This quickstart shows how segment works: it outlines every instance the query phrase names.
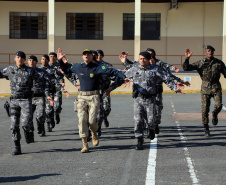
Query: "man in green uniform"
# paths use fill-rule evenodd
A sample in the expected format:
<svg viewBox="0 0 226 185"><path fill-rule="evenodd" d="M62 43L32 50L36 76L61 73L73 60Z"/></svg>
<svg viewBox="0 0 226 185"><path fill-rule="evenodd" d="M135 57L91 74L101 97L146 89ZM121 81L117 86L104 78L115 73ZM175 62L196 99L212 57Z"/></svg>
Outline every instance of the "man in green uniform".
<svg viewBox="0 0 226 185"><path fill-rule="evenodd" d="M205 49L205 53L206 57L202 60L200 60L191 64L189 64L189 60L192 54L192 52L190 52L188 48L185 51L185 55L186 59L184 63L183 62L183 67L184 71L188 71L197 70L202 80L201 92L202 114L202 122L204 126L205 134L206 137L210 136L208 121L209 123L209 111L211 96L212 98L213 96L215 105L214 106L214 110L212 113L213 117L212 122L213 125L217 125L218 121L218 117L217 116L220 111L221 111L222 107L222 90L221 85L219 81L221 74L221 72L224 76L225 79L226 77L226 71L225 64L220 60L216 58L214 58L214 53L215 49L211 46L207 45Z"/></svg>

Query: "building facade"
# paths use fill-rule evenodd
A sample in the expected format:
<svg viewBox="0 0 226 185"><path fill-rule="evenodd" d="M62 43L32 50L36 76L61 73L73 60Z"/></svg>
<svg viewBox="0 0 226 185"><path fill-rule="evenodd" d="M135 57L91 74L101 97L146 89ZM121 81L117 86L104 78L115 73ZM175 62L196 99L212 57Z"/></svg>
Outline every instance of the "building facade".
<svg viewBox="0 0 226 185"><path fill-rule="evenodd" d="M203 55L205 45L209 44L215 47L216 50L215 55L221 58L223 47L223 9L224 1L177 1L177 7L172 7L171 0L128 1L130 0L120 1L58 1L51 0L47 1L0 1L0 62L13 62L14 52L21 50L29 54L35 54L40 58L41 55L55 50L60 47L68 56L69 60L75 63L81 62L81 54L84 49L102 49L105 53L105 60L110 62L116 65L120 63L117 56L123 51L129 52L130 59L137 59L139 52L151 48L155 49L158 57L167 62L173 64L180 66L183 58L185 48L189 48L196 55ZM194 56L193 59L200 58L200 56Z"/></svg>

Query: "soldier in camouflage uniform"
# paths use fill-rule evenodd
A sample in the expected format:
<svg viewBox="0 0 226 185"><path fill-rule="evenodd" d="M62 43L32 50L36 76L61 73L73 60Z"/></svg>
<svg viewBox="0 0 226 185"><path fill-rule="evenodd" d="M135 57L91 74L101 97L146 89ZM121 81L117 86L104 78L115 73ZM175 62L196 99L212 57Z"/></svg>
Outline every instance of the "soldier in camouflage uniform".
<svg viewBox="0 0 226 185"><path fill-rule="evenodd" d="M210 136L209 125L208 126L209 120L209 110L211 98L212 96L214 99L214 110L212 113L213 117L212 122L213 125L217 125L218 121L218 117L217 116L220 111L221 111L222 107L222 90L221 85L219 81L221 74L221 72L224 76L225 79L226 77L226 71L225 64L220 60L214 57L214 53L215 49L211 46L207 45L205 49L205 52L206 58L202 60L200 60L191 64L189 64L189 60L192 54L192 52L190 52L188 48L185 51L185 55L186 59L184 63L183 64L183 68L186 72L187 71L197 70L202 80L201 92L202 114L202 122L204 126L205 136Z"/></svg>
<svg viewBox="0 0 226 185"><path fill-rule="evenodd" d="M53 100L49 95L49 88L50 86L54 86L56 82L55 80L49 73L42 69L36 67L36 66L38 62L37 57L33 55L30 55L28 59L28 63L29 67L31 67L35 69L35 70L39 75L39 82L38 84L35 80L34 82L33 89L32 108L32 114L33 116L36 109L37 118L36 116L37 126L37 133L38 133L40 137L45 136L45 126L44 128L45 118L46 116L45 111L46 99L51 102L49 103L53 106L54 101ZM31 124L33 125L33 118Z"/></svg>
<svg viewBox="0 0 226 185"><path fill-rule="evenodd" d="M53 66L51 68L49 64L49 56L47 55L43 55L41 59L41 64L42 64L39 68L44 70L48 72L56 81L55 86L50 86L49 93L50 97L54 100L55 104L52 107L49 101L46 101L46 114L47 130L48 132L52 132L52 130L55 126L54 113L59 113L61 111L62 97L63 88L61 84L62 80L62 75L57 68ZM59 118L58 121L55 123L59 123ZM60 73L60 75L58 74ZM56 114L58 115L60 114Z"/></svg>
<svg viewBox="0 0 226 185"><path fill-rule="evenodd" d="M138 140L138 143L136 149L141 151L143 148L143 123L146 118L149 130L149 136L151 140L155 138L156 111L155 106L156 99L157 89L156 83L159 78L163 80L173 91L183 92L179 89L177 89L177 84L169 78L163 70L159 66L155 65L150 65L149 60L151 59L151 55L147 51L139 53L139 65L135 65L129 69L125 73L126 77L132 79L134 83L134 87L137 91L136 95L134 95L134 112L135 126L134 130L135 132L135 136Z"/></svg>
<svg viewBox="0 0 226 185"><path fill-rule="evenodd" d="M34 137L33 133L34 129L31 121L32 117L32 89L34 79L38 83L39 79L39 75L35 71L34 69L29 67L25 65L26 57L25 53L21 51L18 51L14 59L17 65L13 66L10 66L6 68L0 73L0 77L10 80L11 98L10 106L11 108L11 123L12 139L15 144L15 151L11 154L16 155L21 154L21 150L20 141L21 137L20 130L20 117L21 121L22 127L24 131L25 137L27 143L34 143Z"/></svg>

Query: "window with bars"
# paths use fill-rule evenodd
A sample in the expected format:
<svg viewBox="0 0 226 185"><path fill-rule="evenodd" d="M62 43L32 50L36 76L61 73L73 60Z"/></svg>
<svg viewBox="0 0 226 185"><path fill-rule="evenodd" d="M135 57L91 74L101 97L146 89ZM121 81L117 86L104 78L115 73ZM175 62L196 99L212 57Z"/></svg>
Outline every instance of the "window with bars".
<svg viewBox="0 0 226 185"><path fill-rule="evenodd" d="M103 13L67 13L66 16L66 38L69 39L76 39L99 40L103 40Z"/></svg>
<svg viewBox="0 0 226 185"><path fill-rule="evenodd" d="M10 12L10 38L15 39L47 39L47 13L45 12Z"/></svg>
<svg viewBox="0 0 226 185"><path fill-rule="evenodd" d="M141 16L141 40L160 40L160 30L161 14L159 13L142 13ZM123 40L134 40L134 34L135 18L135 14L133 13L124 13L123 16Z"/></svg>

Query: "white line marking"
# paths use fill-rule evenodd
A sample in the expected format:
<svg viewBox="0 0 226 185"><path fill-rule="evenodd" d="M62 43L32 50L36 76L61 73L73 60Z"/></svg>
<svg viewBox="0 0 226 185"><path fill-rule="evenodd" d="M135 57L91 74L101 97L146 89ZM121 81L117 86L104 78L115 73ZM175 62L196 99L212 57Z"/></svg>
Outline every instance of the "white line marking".
<svg viewBox="0 0 226 185"><path fill-rule="evenodd" d="M224 106L221 108L224 110L226 110L226 107Z"/></svg>
<svg viewBox="0 0 226 185"><path fill-rule="evenodd" d="M190 158L190 154L188 148L186 146L186 140L187 140L185 136L184 136L182 131L180 127L180 123L179 121L175 121L175 122L177 125L177 129L180 136L180 138L184 146L183 148L185 156L185 157L187 164L189 170L190 176L191 179L193 184L198 184L199 181L195 172L191 157ZM171 104L173 104L172 100L170 100ZM174 108L174 106L171 107Z"/></svg>
<svg viewBox="0 0 226 185"><path fill-rule="evenodd" d="M155 185L155 174L156 166L157 150L157 135L156 135L154 140L151 141L150 146L148 162L147 168L146 179L146 183L144 184L149 185Z"/></svg>

